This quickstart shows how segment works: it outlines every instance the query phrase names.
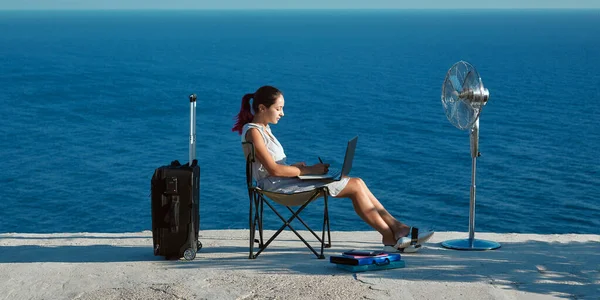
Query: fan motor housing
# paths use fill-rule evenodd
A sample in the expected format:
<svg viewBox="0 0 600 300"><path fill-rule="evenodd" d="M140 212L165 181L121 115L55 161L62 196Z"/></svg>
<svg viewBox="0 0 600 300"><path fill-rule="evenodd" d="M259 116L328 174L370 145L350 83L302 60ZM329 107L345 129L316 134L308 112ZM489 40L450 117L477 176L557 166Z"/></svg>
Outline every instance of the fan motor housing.
<svg viewBox="0 0 600 300"><path fill-rule="evenodd" d="M485 105L487 102L489 98L489 92L487 88L481 87L480 89L476 90L467 89L463 91L459 94L459 98L462 100L466 100L472 103L479 103Z"/></svg>

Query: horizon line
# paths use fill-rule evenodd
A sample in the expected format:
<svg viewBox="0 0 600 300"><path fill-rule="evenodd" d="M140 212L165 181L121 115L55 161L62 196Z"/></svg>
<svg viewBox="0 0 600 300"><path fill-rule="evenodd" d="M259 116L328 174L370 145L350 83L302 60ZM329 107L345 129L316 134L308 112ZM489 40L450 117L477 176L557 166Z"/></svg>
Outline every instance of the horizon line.
<svg viewBox="0 0 600 300"><path fill-rule="evenodd" d="M349 11L365 10L372 11L406 11L427 10L462 11L467 10L471 11L476 10L482 11L503 10L509 10L513 11L518 10L589 10L600 10L600 7L529 7L507 8L497 7L499 8L155 8L149 7L151 8L0 8L0 11Z"/></svg>

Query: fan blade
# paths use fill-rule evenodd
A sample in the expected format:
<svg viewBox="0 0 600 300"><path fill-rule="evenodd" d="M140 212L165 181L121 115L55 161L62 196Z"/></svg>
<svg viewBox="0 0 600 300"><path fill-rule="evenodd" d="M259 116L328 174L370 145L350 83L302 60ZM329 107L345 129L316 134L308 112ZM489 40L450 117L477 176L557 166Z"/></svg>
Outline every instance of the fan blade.
<svg viewBox="0 0 600 300"><path fill-rule="evenodd" d="M463 87L462 80L456 75L452 75L454 76L450 76L449 81L455 91L459 92L462 91Z"/></svg>
<svg viewBox="0 0 600 300"><path fill-rule="evenodd" d="M473 123L475 120L474 116L476 115L472 107L466 103L462 101L458 101L456 107L457 112L456 115L457 121L455 122L459 125L455 125L459 128L463 130L470 128Z"/></svg>
<svg viewBox="0 0 600 300"><path fill-rule="evenodd" d="M481 81L479 75L477 71L473 69L469 71L469 72L465 78L463 85L464 88L469 89L475 91L480 89L481 85Z"/></svg>
<svg viewBox="0 0 600 300"><path fill-rule="evenodd" d="M451 81L452 80L446 80L444 83L443 91L443 95L444 101L443 102L446 106L447 102L451 102L458 101L458 94L456 90Z"/></svg>

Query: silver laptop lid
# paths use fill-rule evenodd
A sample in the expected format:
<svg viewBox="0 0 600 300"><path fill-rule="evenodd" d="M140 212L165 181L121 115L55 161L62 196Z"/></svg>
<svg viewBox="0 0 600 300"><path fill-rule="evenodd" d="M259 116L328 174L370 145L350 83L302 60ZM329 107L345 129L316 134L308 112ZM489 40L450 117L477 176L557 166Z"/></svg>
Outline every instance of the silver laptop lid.
<svg viewBox="0 0 600 300"><path fill-rule="evenodd" d="M343 166L341 172L341 177L349 175L350 172L352 168L352 165L356 147L358 136L355 136L355 137L350 140L349 140L344 160Z"/></svg>

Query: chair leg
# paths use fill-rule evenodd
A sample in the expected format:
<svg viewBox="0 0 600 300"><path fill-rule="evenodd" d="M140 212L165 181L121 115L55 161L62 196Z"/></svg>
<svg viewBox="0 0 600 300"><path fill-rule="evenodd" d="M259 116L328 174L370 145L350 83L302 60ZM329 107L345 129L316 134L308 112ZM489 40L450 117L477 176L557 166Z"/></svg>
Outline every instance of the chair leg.
<svg viewBox="0 0 600 300"><path fill-rule="evenodd" d="M323 240L311 229L310 228L299 215L295 218L304 225L315 238L320 242ZM289 207L286 208L293 214L296 212Z"/></svg>
<svg viewBox="0 0 600 300"><path fill-rule="evenodd" d="M250 226L250 234L249 259L254 259L258 257L258 256L265 246L263 242L263 206L262 204L264 200L260 195L254 192L249 192L250 198L250 210L249 214ZM254 254L254 247L255 243L258 243L258 251ZM259 234L258 240L256 237L256 230Z"/></svg>
<svg viewBox="0 0 600 300"><path fill-rule="evenodd" d="M324 248L330 248L331 246L331 241L329 227L328 205L328 201L327 194L326 192L324 195L324 215L322 232L321 245L321 256L320 258L324 259L323 251L324 253ZM326 245L325 235L325 231L327 227L328 238L327 243Z"/></svg>
<svg viewBox="0 0 600 300"><path fill-rule="evenodd" d="M248 192L250 201L249 206L249 231L250 229L249 236L249 259L251 259L255 258L253 254L254 247L255 229L255 219L253 218L253 214L254 194L253 192L249 190Z"/></svg>
<svg viewBox="0 0 600 300"><path fill-rule="evenodd" d="M250 258L255 259L270 245L287 226L311 251L319 259L324 259L324 248L331 248L331 239L329 219L328 208L328 198L325 190L324 197L324 213L322 231L320 237L305 223L299 215L309 204L319 196L319 192L315 193L312 198L295 211L288 206L285 207L293 214L290 218L286 219L282 216L270 202L259 193L255 193L254 198L254 204L252 205L255 210L249 214L253 217L252 228ZM264 203L285 223L263 244L263 222ZM315 250L296 230L290 223L296 219L304 225L307 230L320 242L321 246L320 253ZM254 243L259 243L259 247L257 252L253 254L253 249ZM260 241L255 238L255 233L258 229ZM325 230L327 230L327 237L325 237Z"/></svg>
<svg viewBox="0 0 600 300"><path fill-rule="evenodd" d="M324 258L323 253L319 254L295 229L291 226L291 222L295 219L297 219L302 210L304 210L311 201L308 201L300 207L297 211L293 212L293 214L290 218L286 220L269 202L265 201L267 204L284 223L281 227L269 240L265 245L265 249L269 244L273 240L287 227L311 250L316 257L320 259ZM309 231L313 233L319 241L320 239L310 228L305 225ZM304 222L301 223L305 224Z"/></svg>
<svg viewBox="0 0 600 300"><path fill-rule="evenodd" d="M267 242L263 244L261 242L261 246L260 246L258 251L254 254L254 258L258 257L270 244L288 225L287 223L284 223L267 241ZM263 202L261 204L266 202L266 203L277 216L285 222L285 220L271 204L263 198L261 202Z"/></svg>
<svg viewBox="0 0 600 300"><path fill-rule="evenodd" d="M264 205L265 199L261 196L263 195L258 195L259 197L260 208L259 227L259 235L260 241L259 243L260 247L263 247L264 243L264 239L263 228L264 230L263 223L263 219Z"/></svg>
<svg viewBox="0 0 600 300"><path fill-rule="evenodd" d="M327 223L327 227L328 243L326 246L326 248L331 248L332 244L331 240L330 221L328 207L328 198L326 194L325 196L325 218Z"/></svg>
<svg viewBox="0 0 600 300"><path fill-rule="evenodd" d="M316 256L321 259L325 258L324 255L324 248L331 248L331 240L329 219L328 210L328 200L327 191L324 191L323 195L324 199L324 212L322 230L321 238L307 225L299 215L296 216L296 219L300 221L305 227L321 244L321 250L320 255ZM327 228L327 241L325 238L325 231ZM294 213L294 211L289 207L287 207L290 212Z"/></svg>

